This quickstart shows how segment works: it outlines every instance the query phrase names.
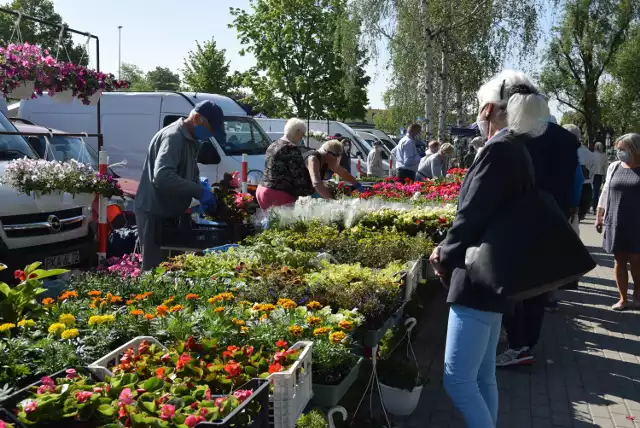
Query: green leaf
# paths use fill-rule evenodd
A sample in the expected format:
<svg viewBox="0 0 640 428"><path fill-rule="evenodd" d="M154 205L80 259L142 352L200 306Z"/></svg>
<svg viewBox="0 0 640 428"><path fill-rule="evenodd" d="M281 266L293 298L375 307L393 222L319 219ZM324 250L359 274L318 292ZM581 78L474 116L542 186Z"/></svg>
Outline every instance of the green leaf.
<svg viewBox="0 0 640 428"><path fill-rule="evenodd" d="M11 290L11 289L6 283L2 282L0 282L0 293L4 294L3 295L7 296L10 294Z"/></svg>
<svg viewBox="0 0 640 428"><path fill-rule="evenodd" d="M38 268L42 263L40 262L34 262L26 267L24 271L27 276L32 272Z"/></svg>
<svg viewBox="0 0 640 428"><path fill-rule="evenodd" d="M244 370L249 376L253 377L257 377L258 371L257 369L251 366L247 365Z"/></svg>
<svg viewBox="0 0 640 428"><path fill-rule="evenodd" d="M156 404L155 401L149 401L151 402L143 401L142 404L143 407L147 412L151 414L155 414L157 410Z"/></svg>
<svg viewBox="0 0 640 428"><path fill-rule="evenodd" d="M151 392L153 392L160 389L164 386L164 380L160 379L154 377L147 380L143 383L143 387L146 391Z"/></svg>

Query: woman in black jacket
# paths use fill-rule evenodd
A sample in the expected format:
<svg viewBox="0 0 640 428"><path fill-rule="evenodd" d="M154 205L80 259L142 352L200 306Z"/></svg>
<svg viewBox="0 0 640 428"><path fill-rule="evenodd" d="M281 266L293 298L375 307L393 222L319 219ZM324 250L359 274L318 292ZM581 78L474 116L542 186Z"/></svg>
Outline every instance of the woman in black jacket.
<svg viewBox="0 0 640 428"><path fill-rule="evenodd" d="M467 249L479 243L492 221L533 184L522 136L539 136L545 131L549 114L546 99L538 94L535 88L524 74L512 71L504 71L500 75L483 85L478 92L479 107L478 126L483 137L489 139L466 176L461 188L456 218L446 238L430 257L438 274L450 284L447 302L451 304L449 316L445 357L444 386L469 428L491 428L496 426L498 410L498 392L495 374L497 345L501 326L502 314L509 309L507 302L491 290L471 282L465 268L465 256Z"/></svg>

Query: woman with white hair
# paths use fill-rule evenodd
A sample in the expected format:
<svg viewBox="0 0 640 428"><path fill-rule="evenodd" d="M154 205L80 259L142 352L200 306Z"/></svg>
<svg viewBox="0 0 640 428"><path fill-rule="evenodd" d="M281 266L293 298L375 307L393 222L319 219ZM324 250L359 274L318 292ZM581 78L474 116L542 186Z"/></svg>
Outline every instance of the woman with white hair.
<svg viewBox="0 0 640 428"><path fill-rule="evenodd" d="M604 239L603 246L606 251L614 255L614 271L620 298L618 302L611 307L616 311L623 311L632 306L637 307L640 303L640 227L638 223L640 216L640 134L630 133L620 137L615 143L618 161L612 163L607 170L606 179L600 195L596 220L596 230L601 233L604 225ZM629 277L627 264L629 265L634 284L633 305L628 303L628 291Z"/></svg>
<svg viewBox="0 0 640 428"><path fill-rule="evenodd" d="M327 175L327 171L332 171L344 180L350 183L359 191L363 191L363 186L344 168L340 165L340 161L343 154L343 144L337 139L325 141L318 150L311 150L304 154L305 164L310 182L317 195L325 199L332 199L333 197L330 191L325 185L323 181Z"/></svg>
<svg viewBox="0 0 640 428"><path fill-rule="evenodd" d="M461 413L469 428L494 428L498 414L498 391L495 372L496 366L496 351L503 313L511 309L504 297L487 288L473 282L465 267L465 256L467 249L478 244L489 227L497 227L491 221L509 210L510 202L518 200L534 185L529 154L523 144L527 139L544 134L549 113L546 101L524 74L513 71L505 71L480 87L477 96L479 102L478 127L482 136L488 140L481 153L470 169L461 187L456 218L444 241L433 252L430 259L437 273L449 286L447 302L451 304L448 323L443 384L454 404Z"/></svg>
<svg viewBox="0 0 640 428"><path fill-rule="evenodd" d="M266 209L272 206L276 206L293 204L301 196L307 196L313 194L314 190L309 177L303 156L300 149L300 144L306 132L306 125L301 119L293 118L286 123L283 137L269 146L266 151L265 166L263 179L257 188L256 195L259 204L262 209Z"/></svg>

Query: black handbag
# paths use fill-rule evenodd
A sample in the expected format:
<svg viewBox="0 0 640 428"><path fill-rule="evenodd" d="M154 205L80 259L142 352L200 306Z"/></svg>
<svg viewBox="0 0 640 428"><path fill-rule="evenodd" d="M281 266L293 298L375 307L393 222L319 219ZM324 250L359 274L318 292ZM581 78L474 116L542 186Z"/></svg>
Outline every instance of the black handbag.
<svg viewBox="0 0 640 428"><path fill-rule="evenodd" d="M478 245L467 249L465 256L465 264L468 276L473 284L489 289L496 294L510 300L523 300L546 292L555 290L578 279L597 265L550 194L536 188L533 180L532 185L528 187L520 197L507 206L505 210L495 217ZM520 146L528 164L532 180L535 176L531 157L523 143L512 139L512 143Z"/></svg>

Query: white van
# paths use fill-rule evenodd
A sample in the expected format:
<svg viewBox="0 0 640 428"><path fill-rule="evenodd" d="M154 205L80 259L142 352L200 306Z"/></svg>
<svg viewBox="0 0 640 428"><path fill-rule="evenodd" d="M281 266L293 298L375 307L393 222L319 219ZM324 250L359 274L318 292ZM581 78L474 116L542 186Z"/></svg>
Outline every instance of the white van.
<svg viewBox="0 0 640 428"><path fill-rule="evenodd" d="M18 269L23 269L28 264L38 261L42 262L42 267L48 269L62 267L88 267L96 253L94 234L89 228L88 208L74 205L70 198L60 202L59 206L44 211L39 208L33 196L19 195L14 188L0 185L0 260L8 268L0 272L0 280L11 284L16 283L12 273ZM13 135L0 135L0 176L4 174L6 167L10 161L24 156L38 158L23 136ZM0 107L0 131L17 132L13 125L2 112Z"/></svg>
<svg viewBox="0 0 640 428"><path fill-rule="evenodd" d="M310 120L308 121L303 119L309 131L315 131L322 132L328 135L334 135L339 134L350 139L353 143L351 165L352 165L351 172L356 173L358 158L361 162L361 169L366 173L366 161L368 154L372 149L372 145L359 136L351 127L341 122L324 120ZM285 125L288 119L273 119L257 118L255 119L270 137L275 140L283 135ZM320 142L310 137L309 142L309 147L316 149L320 147ZM383 167L388 171L389 166L387 162L383 162Z"/></svg>
<svg viewBox="0 0 640 428"><path fill-rule="evenodd" d="M355 129L358 133L365 132L373 135L382 141L385 146L390 151L394 149L397 144L389 136L389 135L382 131L371 128L366 129Z"/></svg>
<svg viewBox="0 0 640 428"><path fill-rule="evenodd" d="M214 164L200 165L200 175L208 177L213 183L222 179L225 173L241 170L242 153L248 154L249 183L256 184L261 180L264 167L266 149L270 143L270 139L255 121L233 100L224 96L199 93L167 92L144 93L140 92L115 92L103 94L101 98L101 126L104 139L104 150L109 154L109 163L113 164L127 159L127 168L118 168L118 175L139 181L151 139L161 129L181 118L187 117L197 103L204 100L212 100L223 109L227 142L221 142L211 139L213 147L219 156L219 162ZM78 132L96 133L96 107L82 105L76 100L70 104L57 104L52 97L43 96L30 100L21 101L19 112L19 117L50 128L63 129L68 132ZM90 145L97 150L97 141L90 138Z"/></svg>

